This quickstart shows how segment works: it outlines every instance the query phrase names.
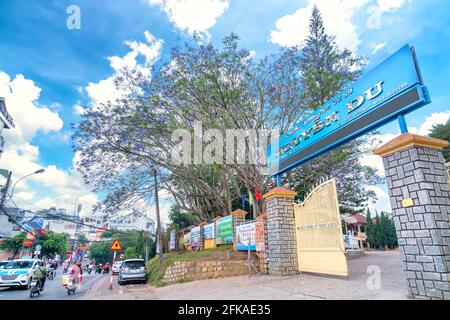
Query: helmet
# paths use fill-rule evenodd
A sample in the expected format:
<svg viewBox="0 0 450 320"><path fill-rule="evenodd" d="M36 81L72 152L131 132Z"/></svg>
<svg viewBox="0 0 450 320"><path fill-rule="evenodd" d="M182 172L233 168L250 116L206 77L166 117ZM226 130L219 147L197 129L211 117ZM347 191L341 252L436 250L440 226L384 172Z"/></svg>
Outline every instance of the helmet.
<svg viewBox="0 0 450 320"><path fill-rule="evenodd" d="M76 263L77 266L81 266L81 262L79 261L77 262Z"/></svg>

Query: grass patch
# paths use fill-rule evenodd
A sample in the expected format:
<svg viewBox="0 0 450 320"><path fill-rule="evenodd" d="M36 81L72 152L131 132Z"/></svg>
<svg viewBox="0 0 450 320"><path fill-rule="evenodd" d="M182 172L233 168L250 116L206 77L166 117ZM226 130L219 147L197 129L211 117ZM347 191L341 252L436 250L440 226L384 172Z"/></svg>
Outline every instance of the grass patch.
<svg viewBox="0 0 450 320"><path fill-rule="evenodd" d="M162 265L157 256L148 261L147 265L148 275L148 283L156 287L164 286L163 278L165 273L168 268L175 264L175 262L194 261L228 260L240 260L245 259L245 255L234 252L229 246L223 246L212 249L197 251L173 252L164 254L164 259ZM184 278L182 282L188 282Z"/></svg>

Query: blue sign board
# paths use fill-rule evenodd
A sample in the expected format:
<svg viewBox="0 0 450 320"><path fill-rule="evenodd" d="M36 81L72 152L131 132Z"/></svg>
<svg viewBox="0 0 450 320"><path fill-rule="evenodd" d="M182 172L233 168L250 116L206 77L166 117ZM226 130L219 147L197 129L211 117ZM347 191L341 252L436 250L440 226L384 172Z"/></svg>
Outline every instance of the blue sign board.
<svg viewBox="0 0 450 320"><path fill-rule="evenodd" d="M337 95L297 124L290 130L272 141L267 150L268 175L276 175L284 173L299 165L373 130L397 118L429 103L430 99L426 88L423 84L414 50L408 44L398 51L355 82L348 85Z"/></svg>
<svg viewBox="0 0 450 320"><path fill-rule="evenodd" d="M213 223L206 225L203 227L204 237L205 240L209 240L214 239L215 235L215 224Z"/></svg>

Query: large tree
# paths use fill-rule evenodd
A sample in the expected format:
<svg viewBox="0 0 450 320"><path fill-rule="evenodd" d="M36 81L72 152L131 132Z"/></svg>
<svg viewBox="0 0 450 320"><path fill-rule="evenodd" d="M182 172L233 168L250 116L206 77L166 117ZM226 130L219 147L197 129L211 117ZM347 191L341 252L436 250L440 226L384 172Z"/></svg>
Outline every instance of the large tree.
<svg viewBox="0 0 450 320"><path fill-rule="evenodd" d="M119 100L89 108L74 133L74 149L80 153L80 167L86 181L97 191L106 193L107 197L100 208L114 212L126 207L152 203L154 188L150 182L153 168L157 168L159 183L172 197L179 208L194 215L200 220L212 220L215 216L226 215L240 206L242 191L258 189L262 194L273 187L273 181L262 174L260 165L251 162L248 153L243 163L227 163L226 151L221 156L220 147L212 148L215 140L211 137L199 141L202 149L217 157L215 163L194 162L187 165L173 161L172 152L181 143L172 136L176 129L186 129L193 136L202 130L214 129L225 138L226 130L277 129L282 134L341 89L346 82L356 79L361 63L348 51L338 51L332 38L324 34L320 14L315 9L311 25L312 34L304 48L287 48L257 61L248 50L239 47L238 38L234 33L225 38L220 48L209 43L200 45L198 39L172 49L170 57L155 68L151 78L135 70L123 70L116 79L117 87L127 93ZM343 202L360 205L371 194L361 186L376 174L368 168L360 166L357 160L364 151L362 141L358 141L303 167L292 174L295 189L308 188L324 173L330 173L338 177ZM245 139L246 147L232 145L233 150L246 149L251 142L265 140L259 135ZM265 209L262 201L254 201L253 210L254 217ZM265 154L259 153L255 156L261 161ZM187 156L200 156L191 150Z"/></svg>
<svg viewBox="0 0 450 320"><path fill-rule="evenodd" d="M1 249L12 253L13 254L13 258L15 258L22 248L23 242L25 238L25 234L26 233L22 232L21 233L15 236L10 238L4 239L3 243L0 246Z"/></svg>
<svg viewBox="0 0 450 320"><path fill-rule="evenodd" d="M52 258L57 254L62 254L67 251L68 251L69 247L69 235L65 233L61 233L47 232L41 240L41 255L45 257Z"/></svg>
<svg viewBox="0 0 450 320"><path fill-rule="evenodd" d="M171 151L177 143L172 140L172 133L177 129L183 128L193 133L198 122L203 129L216 129L224 135L226 129L250 129L279 128L285 130L287 126L297 121L302 113L300 107L300 78L298 70L298 52L286 50L281 56L268 58L256 64L247 50L238 48L238 36L232 35L224 39L222 50L210 45L187 44L173 49L170 59L157 70L151 81L133 72L125 70L117 80L121 87L131 83L133 88L139 87L123 100L90 108L74 134L74 146L81 156L80 164L86 181L94 186L95 190L108 193L105 203L108 208L116 210L139 199L150 201L153 188L149 183L151 169L158 166L160 182L173 197L180 208L193 214L203 220L210 220L216 216L229 214L233 209L233 201L240 198L242 190L258 188L262 192L267 191L267 185L257 166L251 163L234 165L221 163L180 165L172 160ZM262 201L255 208L256 214L262 210ZM203 149L211 143L203 141Z"/></svg>
<svg viewBox="0 0 450 320"><path fill-rule="evenodd" d="M328 35L325 31L321 14L318 8L314 6L310 20L309 29L309 36L301 49L300 66L302 77L302 108L308 115L323 105L341 91L349 83L356 80L360 76L363 63L361 58L357 58L352 52L346 49L342 50L338 47L333 36ZM347 207L360 207L367 201L376 197L375 193L364 188L365 185L378 184L381 179L373 168L361 165L360 158L372 149L372 142L370 136L366 136L364 139L354 140L339 148L303 165L299 168L292 171L287 178L288 186L294 189L298 194L298 199L304 199L311 187L317 184L320 179L331 176L335 177L337 181L340 204L348 211Z"/></svg>

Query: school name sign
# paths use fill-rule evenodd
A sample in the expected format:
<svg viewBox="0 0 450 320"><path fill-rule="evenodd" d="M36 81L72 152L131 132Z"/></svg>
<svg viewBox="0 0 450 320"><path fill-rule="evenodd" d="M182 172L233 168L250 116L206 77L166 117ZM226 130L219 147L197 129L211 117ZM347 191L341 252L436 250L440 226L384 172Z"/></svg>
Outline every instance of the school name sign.
<svg viewBox="0 0 450 320"><path fill-rule="evenodd" d="M346 86L346 88L317 110L294 126L291 130L272 141L267 150L268 175L276 175L284 173L351 140L355 139L399 117L431 102L427 90L423 83L413 47L407 45L367 73L357 81Z"/></svg>

